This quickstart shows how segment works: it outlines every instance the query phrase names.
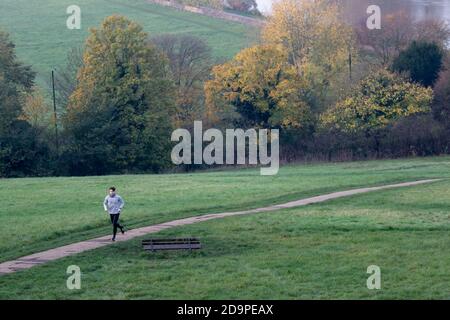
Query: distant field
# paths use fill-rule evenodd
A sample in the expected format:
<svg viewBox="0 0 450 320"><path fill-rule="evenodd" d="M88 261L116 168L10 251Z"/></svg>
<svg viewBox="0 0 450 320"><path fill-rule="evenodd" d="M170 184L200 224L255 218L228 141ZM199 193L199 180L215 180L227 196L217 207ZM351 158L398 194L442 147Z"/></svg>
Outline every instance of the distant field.
<svg viewBox="0 0 450 320"><path fill-rule="evenodd" d="M150 34L171 33L183 33L198 36L207 41L212 48L215 56L228 58L232 56L242 48L252 43L256 37L257 30L248 26L176 10L148 3L144 0L79 0L75 2L71 0L0 0L0 29L8 31L16 44L18 54L22 61L31 65L39 74L37 81L42 85L50 73L52 68L64 65L65 60L68 50L83 43L88 33L88 28L99 26L102 20L106 17L113 14L122 14L143 25L146 32ZM82 13L82 30L69 30L66 26L67 15L66 10L68 6L75 4L80 6Z"/></svg>
<svg viewBox="0 0 450 320"><path fill-rule="evenodd" d="M43 247L71 240L84 238L89 234L83 230L92 226L91 235L109 231L100 204L105 186L112 183L118 184L129 204L125 212L126 221L138 225L206 212L215 212L280 202L309 195L361 186L431 177L448 178L431 184L376 192L339 199L304 207L210 221L163 231L153 236L160 237L175 237L194 236L201 238L204 248L197 252L175 252L155 253L143 252L139 238L66 258L24 271L0 277L0 299L278 299L450 299L450 249L450 157L426 159L360 162L331 165L285 166L278 177L260 177L255 170L201 173L190 175L135 176L62 179L25 179L0 181L0 196L3 202L0 212L2 231L0 252L10 257L26 251L24 247L35 241ZM82 273L82 290L66 290L66 267L74 264L80 266ZM382 290L367 290L367 267L374 264L381 268Z"/></svg>

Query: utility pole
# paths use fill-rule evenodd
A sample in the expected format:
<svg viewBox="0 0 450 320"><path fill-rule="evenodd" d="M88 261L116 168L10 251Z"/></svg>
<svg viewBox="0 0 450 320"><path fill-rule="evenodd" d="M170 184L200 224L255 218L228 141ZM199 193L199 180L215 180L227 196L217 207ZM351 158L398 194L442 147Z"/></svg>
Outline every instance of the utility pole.
<svg viewBox="0 0 450 320"><path fill-rule="evenodd" d="M349 56L348 60L349 66L349 78L351 82L352 79L352 57L351 44L349 47Z"/></svg>
<svg viewBox="0 0 450 320"><path fill-rule="evenodd" d="M59 148L58 129L57 121L56 102L55 85L54 74L54 70L52 70L52 82L53 100L54 116L54 120L55 138L57 155L59 156Z"/></svg>

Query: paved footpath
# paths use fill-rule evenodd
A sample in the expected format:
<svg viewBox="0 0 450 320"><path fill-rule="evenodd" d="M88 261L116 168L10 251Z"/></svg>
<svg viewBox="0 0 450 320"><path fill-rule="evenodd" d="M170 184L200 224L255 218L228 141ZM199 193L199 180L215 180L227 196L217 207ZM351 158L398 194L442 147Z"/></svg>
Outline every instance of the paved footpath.
<svg viewBox="0 0 450 320"><path fill-rule="evenodd" d="M180 219L127 231L124 235L119 234L116 242L126 241L141 236L158 232L162 230L209 220L232 216L274 211L282 209L291 208L322 202L333 199L374 191L386 189L411 186L423 184L441 180L442 179L431 179L374 187L362 188L332 193L303 199L282 204L267 207L235 212L229 212L214 214L210 214ZM71 244L22 257L15 260L5 262L0 264L0 275L15 272L21 270L26 269L68 256L109 245L113 243L110 235Z"/></svg>

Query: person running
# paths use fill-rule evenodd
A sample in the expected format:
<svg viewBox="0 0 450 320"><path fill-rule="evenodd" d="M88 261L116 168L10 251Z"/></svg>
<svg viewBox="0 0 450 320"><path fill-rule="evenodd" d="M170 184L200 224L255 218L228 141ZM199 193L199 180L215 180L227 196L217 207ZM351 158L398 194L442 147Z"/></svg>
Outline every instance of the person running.
<svg viewBox="0 0 450 320"><path fill-rule="evenodd" d="M112 225L113 225L113 236L111 240L115 241L117 230L118 227L121 231L124 235L124 227L119 224L119 218L121 211L124 206L124 200L120 196L116 194L116 187L109 187L109 194L105 198L103 203L105 211L109 213Z"/></svg>

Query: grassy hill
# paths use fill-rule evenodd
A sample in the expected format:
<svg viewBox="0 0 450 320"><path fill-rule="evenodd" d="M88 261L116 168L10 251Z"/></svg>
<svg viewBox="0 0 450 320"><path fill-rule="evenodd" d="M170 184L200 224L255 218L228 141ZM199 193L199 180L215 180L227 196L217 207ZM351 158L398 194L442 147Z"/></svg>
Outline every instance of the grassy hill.
<svg viewBox="0 0 450 320"><path fill-rule="evenodd" d="M450 251L446 249L450 243L448 222L450 203L450 157L380 161L282 167L278 176L262 178L255 169L166 175L136 175L72 178L40 178L0 180L0 223L3 227L0 236L1 261L28 253L108 233L111 228L100 205L108 185L116 184L127 205L123 215L126 224L135 227L187 216L256 207L349 188L436 177L447 178L431 184L359 195L304 207L204 222L160 232L155 237L173 237L196 236L202 239L205 248L198 252L164 252L155 254L143 252L137 239L69 257L24 271L0 277L0 299L35 298L41 299L100 298L149 298L208 299L351 298L450 298L448 288ZM71 264L80 265L82 272L82 290L69 291L65 287L65 269ZM382 273L382 290L371 291L366 289L367 267L373 264L380 266Z"/></svg>
<svg viewBox="0 0 450 320"><path fill-rule="evenodd" d="M98 26L105 17L114 14L122 14L143 25L146 32L151 34L170 33L184 33L198 36L207 41L212 48L215 56L229 58L242 48L251 44L256 37L257 30L251 27L190 13L177 11L177 10L148 3L144 0L78 0L76 4L81 8L82 30L69 30L66 26L67 15L66 11L67 7L74 4L72 0L1 0L0 5L0 29L8 31L16 44L18 55L25 63L31 64L38 73L38 83L42 84L49 75L52 67L63 66L68 50L72 47L78 46L83 43L88 33L88 28Z"/></svg>

